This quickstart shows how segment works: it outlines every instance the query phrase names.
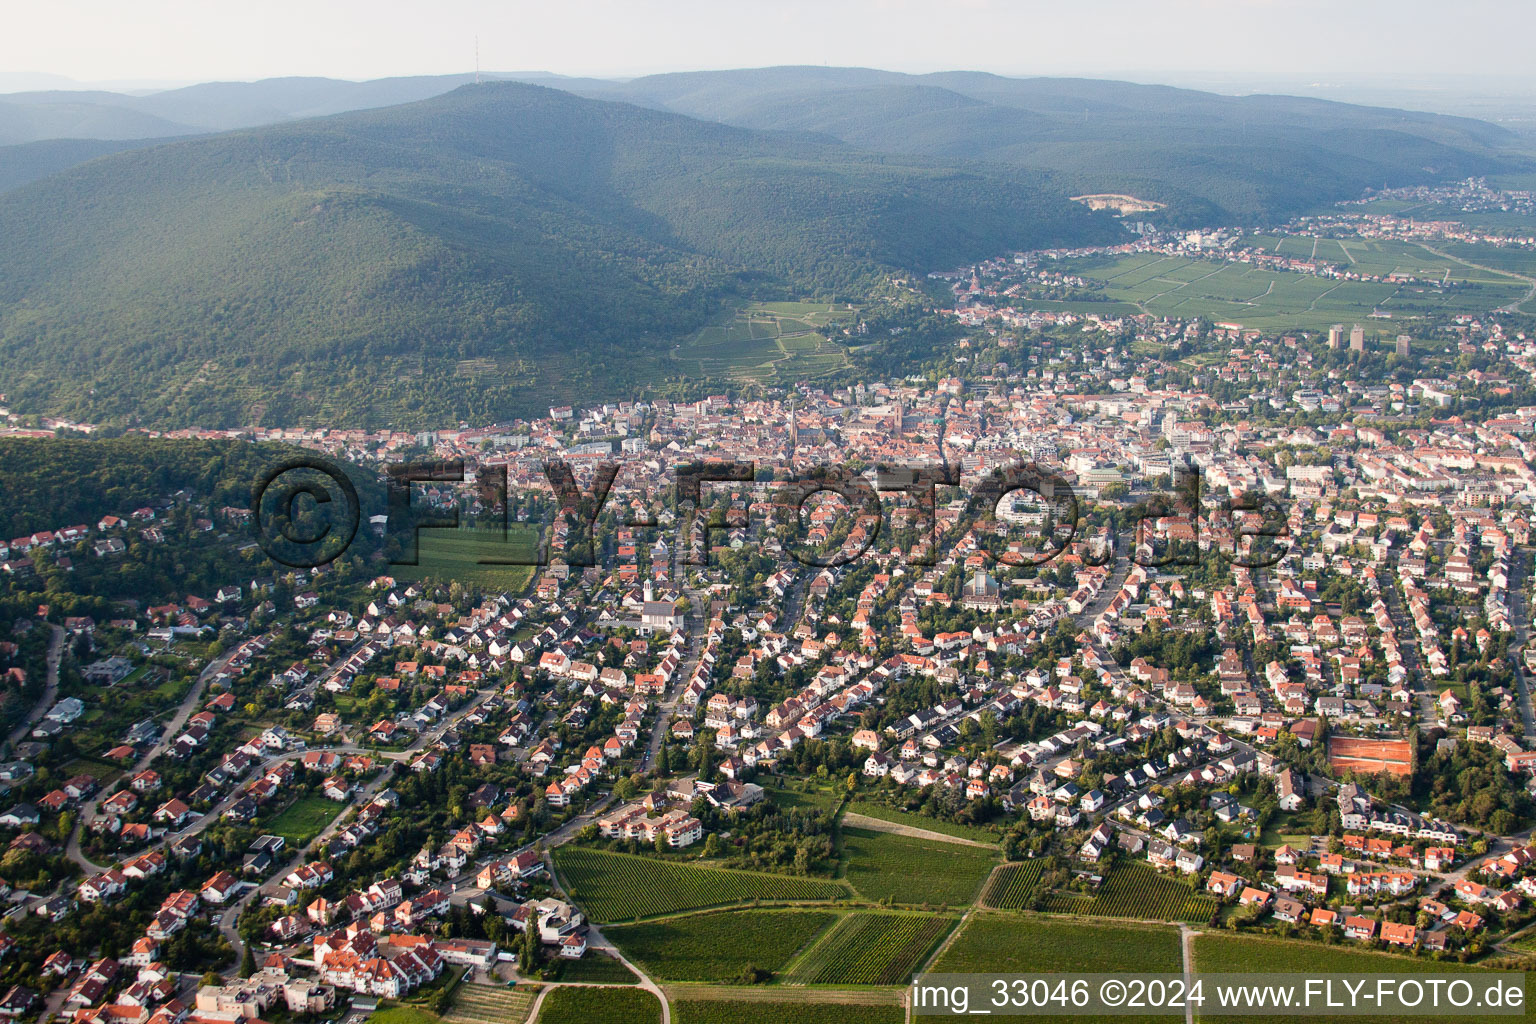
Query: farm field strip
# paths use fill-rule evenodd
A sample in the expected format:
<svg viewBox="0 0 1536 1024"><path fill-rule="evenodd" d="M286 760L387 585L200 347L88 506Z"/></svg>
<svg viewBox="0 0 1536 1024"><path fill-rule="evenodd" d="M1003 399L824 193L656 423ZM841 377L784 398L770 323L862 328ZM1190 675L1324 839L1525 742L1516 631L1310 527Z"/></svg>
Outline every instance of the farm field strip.
<svg viewBox="0 0 1536 1024"><path fill-rule="evenodd" d="M1117 972L1179 971L1182 963L1179 933L1174 927L1080 920L1067 920L982 911L972 914L929 970L936 973Z"/></svg>
<svg viewBox="0 0 1536 1024"><path fill-rule="evenodd" d="M1051 897L1044 908L1052 912L1151 920L1184 921L1198 923L1206 922L1215 911L1216 903L1212 898L1197 894L1192 887L1178 880L1165 877L1139 862L1120 866L1112 870L1091 899Z"/></svg>
<svg viewBox="0 0 1536 1024"><path fill-rule="evenodd" d="M391 570L402 580L473 580L488 588L520 593L533 578L534 566L525 564L493 564L513 559L531 562L537 543L537 532L530 527L512 524L504 539L498 529L426 529L419 533L416 565L394 565Z"/></svg>
<svg viewBox="0 0 1536 1024"><path fill-rule="evenodd" d="M787 376L808 377L843 367L847 362L846 349L827 338L827 326L855 318L858 310L833 303L784 302L780 303L755 303L737 310L728 319L707 325L672 351L673 358L706 374L724 374L738 379L771 380Z"/></svg>
<svg viewBox="0 0 1536 1024"><path fill-rule="evenodd" d="M565 846L555 852L556 866L565 880L568 894L599 924L756 900L777 901L830 901L848 895L845 887L837 881L688 865L635 855Z"/></svg>
<svg viewBox="0 0 1536 1024"><path fill-rule="evenodd" d="M662 1017L662 1004L651 992L633 987L618 988L573 986L559 986L550 992L541 1006L537 1024L660 1024Z"/></svg>
<svg viewBox="0 0 1536 1024"><path fill-rule="evenodd" d="M1174 261L1173 257L1154 255L1134 257L1121 261L1121 268L1112 274L1100 275L1103 280L1121 283L1127 283L1123 280L1144 271L1154 271L1143 275L1135 283L1141 283L1158 277L1157 269L1162 263Z"/></svg>
<svg viewBox="0 0 1536 1024"><path fill-rule="evenodd" d="M973 902L982 884L998 860L997 853L989 848L971 847L845 826L842 830L846 880L865 898L911 905L965 906Z"/></svg>
<svg viewBox="0 0 1536 1024"><path fill-rule="evenodd" d="M1264 970L1283 973L1322 974L1341 972L1379 974L1438 974L1468 972L1479 973L1486 969L1449 960L1437 961L1400 955L1347 945L1324 945L1319 943L1217 933L1203 933L1194 938L1193 963L1195 970L1211 973L1253 971L1255 964L1263 964ZM1219 1016L1212 1014L1199 1017L1204 1022L1268 1022L1274 1024L1295 1020L1286 1016ZM1492 1024L1512 1017L1489 1014L1443 1018L1471 1024ZM1387 1024L1405 1024L1433 1019L1429 1016L1401 1016L1377 1015L1369 1019ZM1527 1006L1532 993L1530 979L1527 975Z"/></svg>
<svg viewBox="0 0 1536 1024"><path fill-rule="evenodd" d="M901 1005L903 993L900 989L867 987L855 988L823 988L768 986L739 986L696 984L667 984L662 987L670 1002L689 1001L721 1001L741 1003L779 1003L841 1005Z"/></svg>
<svg viewBox="0 0 1536 1024"><path fill-rule="evenodd" d="M1060 269L1104 284L1104 303L1067 303L1086 312L1097 307L1109 313L1113 304L1130 303L1145 312L1236 321L1256 330L1325 329L1333 322L1361 319L1363 310L1383 310L1402 318L1422 312L1483 312L1523 298L1529 289L1517 277L1471 268L1448 254L1437 254L1415 244L1349 240L1347 248L1334 239L1285 239L1280 241L1307 243L1307 253L1285 245L1280 251L1290 256L1307 257L1315 240L1318 258L1382 277L1402 269L1432 280L1472 286L1471 290L1441 291L1429 285L1339 280L1249 265L1151 254L1112 257L1096 256L1060 262ZM1511 264L1507 274L1518 275L1525 258L1490 248L1489 252L1504 253ZM1253 239L1271 248L1272 235ZM1470 246L1474 256L1483 254L1484 247ZM1065 307L1041 302L1041 308Z"/></svg>
<svg viewBox="0 0 1536 1024"><path fill-rule="evenodd" d="M579 983L609 985L627 985L638 984L640 979L634 974L618 959L597 953L592 953L579 959L564 962L558 980L563 983Z"/></svg>
<svg viewBox="0 0 1536 1024"><path fill-rule="evenodd" d="M986 843L996 843L999 836L981 827L945 821L922 814L888 807L867 801L855 800L848 804L847 811L871 818L955 837Z"/></svg>
<svg viewBox="0 0 1536 1024"><path fill-rule="evenodd" d="M1087 914L1092 904L1092 897L1082 894L1072 894L1052 892L1045 895L1040 909L1049 913L1072 914Z"/></svg>
<svg viewBox="0 0 1536 1024"><path fill-rule="evenodd" d="M1450 257L1525 276L1536 276L1536 250L1525 248L1482 246L1459 242L1444 242L1435 246Z"/></svg>
<svg viewBox="0 0 1536 1024"><path fill-rule="evenodd" d="M538 991L537 985L521 985L513 989L507 989L499 985L461 984L454 994L453 1006L443 1017L444 1024L522 1024L527 1020Z"/></svg>
<svg viewBox="0 0 1536 1024"><path fill-rule="evenodd" d="M803 984L829 984L890 985L907 983L915 970L959 919L951 915L919 915L856 911L849 914L827 933L790 968L785 980Z"/></svg>
<svg viewBox="0 0 1536 1024"><path fill-rule="evenodd" d="M1043 867L1041 861L1033 860L1020 863L1003 865L995 874L982 900L985 905L993 908L1018 910L1027 907L1030 899L1038 887Z"/></svg>
<svg viewBox="0 0 1536 1024"><path fill-rule="evenodd" d="M901 1005L781 1000L777 1001L680 999L672 1002L674 1024L901 1024L905 1019L905 1010Z"/></svg>
<svg viewBox="0 0 1536 1024"><path fill-rule="evenodd" d="M829 910L745 910L711 912L638 924L605 927L605 935L650 976L669 981L726 982L737 980L749 966L777 973L801 950L839 920L837 914Z"/></svg>

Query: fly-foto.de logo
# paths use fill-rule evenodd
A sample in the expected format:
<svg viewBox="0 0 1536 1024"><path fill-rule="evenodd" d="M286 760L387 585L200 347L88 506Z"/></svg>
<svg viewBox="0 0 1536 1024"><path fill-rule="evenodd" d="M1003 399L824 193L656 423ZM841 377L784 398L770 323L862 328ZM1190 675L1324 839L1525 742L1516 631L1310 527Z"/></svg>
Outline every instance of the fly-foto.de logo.
<svg viewBox="0 0 1536 1024"><path fill-rule="evenodd" d="M907 547L906 561L919 565L937 565L945 539L965 537L976 524L995 520L1003 503L1024 501L1032 511L1033 543L977 552L999 564L1020 568L1046 565L1075 549L1086 566L1105 566L1115 559L1115 532L1100 528L1082 538L1088 518L1096 511L1130 523L1131 561L1150 567L1197 564L1216 539L1226 546L1218 553L1249 570L1275 564L1291 550L1284 511L1271 497L1255 493L1208 503L1198 470L1178 471L1171 490L1144 495L1135 504L1086 507L1067 478L1035 463L1011 463L965 483L953 467L928 465L858 467L831 465L798 471L789 479L775 479L752 461L708 460L676 465L670 507L675 511L676 547L685 565L707 565L712 539L724 531L749 529L753 523L745 508L720 508L709 500L709 489L721 486L764 489L770 507L794 524L819 502L840 501L852 523L829 544L824 537L795 537L781 549L796 563L817 568L845 565L872 551L889 528L887 500L901 500L904 520L916 541ZM319 568L344 554L356 539L363 512L356 487L342 466L317 456L298 456L268 469L254 485L251 508L257 543L275 561L294 568ZM507 534L518 498L539 497L550 502L567 527L558 560L575 567L600 563L595 533L622 467L618 462L598 462L584 491L570 463L553 459L539 464L546 487L528 495L513 494L507 466L481 467L472 477L477 526ZM385 534L403 541L391 564L419 565L422 531L459 529L463 520L459 505L424 507L412 501L417 485L448 490L469 480L463 461L427 461L391 465L385 469ZM542 566L555 558L546 542L526 549L514 545L479 564ZM940 487L963 491L962 510L941 522L937 503ZM619 524L630 529L660 529L660 522L626 507Z"/></svg>

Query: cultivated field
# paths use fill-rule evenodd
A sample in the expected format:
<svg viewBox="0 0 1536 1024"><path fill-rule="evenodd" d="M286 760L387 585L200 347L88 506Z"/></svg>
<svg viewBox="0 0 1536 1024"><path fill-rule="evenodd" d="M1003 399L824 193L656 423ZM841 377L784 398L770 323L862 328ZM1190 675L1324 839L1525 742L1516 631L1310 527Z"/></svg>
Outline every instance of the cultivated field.
<svg viewBox="0 0 1536 1024"><path fill-rule="evenodd" d="M375 1024L437 1024L442 1019L426 1010L416 1006L406 1005L395 1005L382 1008L368 1018Z"/></svg>
<svg viewBox="0 0 1536 1024"><path fill-rule="evenodd" d="M885 985L906 984L917 969L958 920L955 916L903 914L856 911L845 917L798 960L787 973L786 981L810 984L847 985Z"/></svg>
<svg viewBox="0 0 1536 1024"><path fill-rule="evenodd" d="M838 919L835 913L823 910L773 909L722 911L630 925L608 926L603 933L651 977L671 981L726 982L737 980L749 966L777 973L797 952Z"/></svg>
<svg viewBox="0 0 1536 1024"><path fill-rule="evenodd" d="M999 909L1024 909L1037 888L1042 871L1042 861L1034 860L1004 866L997 871L982 898L982 904Z"/></svg>
<svg viewBox="0 0 1536 1024"><path fill-rule="evenodd" d="M562 962L558 981L565 983L576 983L614 985L624 985L639 984L639 979L624 964L615 958L590 951L589 954L579 959Z"/></svg>
<svg viewBox="0 0 1536 1024"><path fill-rule="evenodd" d="M1182 317L1202 316L1263 331L1324 330L1333 323L1361 321L1368 312L1379 311L1397 321L1435 312L1483 313L1525 297L1530 285L1511 277L1473 268L1415 246L1380 243L1320 239L1318 256L1362 272L1387 276L1396 271L1458 287L1446 290L1420 282L1339 280L1245 264L1144 253L1118 257L1091 257L1058 263L1057 269L1103 283L1107 304L1130 305L1145 313ZM1308 258L1313 239L1286 238L1277 240L1281 254ZM1390 321L1380 329L1394 336L1398 328ZM1078 303L1073 308L1092 310L1093 303Z"/></svg>
<svg viewBox="0 0 1536 1024"><path fill-rule="evenodd" d="M981 884L997 861L997 854L987 849L913 838L845 826L842 830L846 880L866 899L914 905L951 906L968 905L974 900Z"/></svg>
<svg viewBox="0 0 1536 1024"><path fill-rule="evenodd" d="M691 374L736 380L786 383L813 378L847 366L848 362L844 348L828 339L827 331L835 325L850 325L857 320L857 310L842 303L781 302L777 303L756 303L735 312L731 317L707 326L673 352L674 358L683 364Z"/></svg>
<svg viewBox="0 0 1536 1024"><path fill-rule="evenodd" d="M1469 262L1528 277L1536 277L1536 249L1524 248L1502 247L1448 241L1436 244L1436 248L1450 256Z"/></svg>
<svg viewBox="0 0 1536 1024"><path fill-rule="evenodd" d="M1197 936L1194 941L1194 966L1197 972L1246 972L1261 969L1265 971L1318 974L1349 972L1380 974L1423 974L1474 971L1481 969L1448 961L1440 962L1372 951L1354 946L1329 946L1316 943L1271 939L1249 936L1209 933ZM1293 1021L1293 1016L1225 1016L1202 1015L1201 1021L1265 1022L1272 1024ZM1433 1019L1433 1016L1383 1016L1369 1018L1387 1024L1407 1024ZM1473 1015L1440 1018L1484 1024L1513 1019L1507 1016ZM1527 1006L1533 991L1528 983Z"/></svg>
<svg viewBox="0 0 1536 1024"><path fill-rule="evenodd" d="M818 1002L786 999L777 1001L751 1000L678 999L672 1001L672 1019L675 1024L901 1024L905 1019L904 1008L895 1004L866 1004L842 1002Z"/></svg>
<svg viewBox="0 0 1536 1024"><path fill-rule="evenodd" d="M499 985L477 984L462 984L455 990L452 1009L441 1018L447 1024L523 1024L527 1019L539 989L538 985L521 985L510 990Z"/></svg>
<svg viewBox="0 0 1536 1024"><path fill-rule="evenodd" d="M1447 283L1477 283L1508 287L1512 278L1496 270L1484 270L1467 264L1478 263L1498 268L1497 257L1488 260L1471 258L1477 255L1521 252L1488 246L1459 243L1462 252L1452 252L1444 245L1381 239L1346 238L1320 238L1254 235L1249 239L1250 243L1267 251L1304 259L1311 259L1346 268L1353 272L1386 278L1397 275Z"/></svg>
<svg viewBox="0 0 1536 1024"><path fill-rule="evenodd" d="M499 530L465 529L427 529L420 531L417 565L392 565L389 572L402 581L430 580L444 583L457 580L492 591L504 590L517 595L527 588L536 570L536 566L493 564L515 558L530 562L535 554L537 532L526 525L511 524L504 540Z"/></svg>
<svg viewBox="0 0 1536 1024"><path fill-rule="evenodd" d="M932 972L1156 972L1181 970L1181 959L1178 930L1168 927L1071 921L1004 914L975 913L931 967Z"/></svg>
<svg viewBox="0 0 1536 1024"><path fill-rule="evenodd" d="M60 770L62 777L67 778L82 774L91 776L100 785L104 786L122 773L121 769L117 765L81 758L75 758L65 763Z"/></svg>
<svg viewBox="0 0 1536 1024"><path fill-rule="evenodd" d="M866 801L853 800L848 804L848 811L877 819L980 842L997 842L999 837L997 833L986 828L944 821L922 814L897 809Z"/></svg>
<svg viewBox="0 0 1536 1024"><path fill-rule="evenodd" d="M1050 892L1044 896L1039 909L1045 912L1060 914L1088 914L1092 905L1092 897L1086 894L1072 893Z"/></svg>
<svg viewBox="0 0 1536 1024"><path fill-rule="evenodd" d="M554 859L571 898L580 905L598 923L638 919L686 910L754 901L825 901L847 895L842 884L830 880L701 867L640 856L566 846L558 848Z"/></svg>
<svg viewBox="0 0 1536 1024"><path fill-rule="evenodd" d="M1043 908L1052 912L1150 920L1183 921L1202 923L1209 919L1216 907L1215 900L1197 894L1191 886L1179 880L1161 875L1145 863L1134 862L1113 868L1092 899L1070 898L1054 898Z"/></svg>
<svg viewBox="0 0 1536 1024"><path fill-rule="evenodd" d="M649 992L635 988L572 987L562 986L554 989L545 999L537 1018L538 1024L659 1024L662 1017L661 1003Z"/></svg>

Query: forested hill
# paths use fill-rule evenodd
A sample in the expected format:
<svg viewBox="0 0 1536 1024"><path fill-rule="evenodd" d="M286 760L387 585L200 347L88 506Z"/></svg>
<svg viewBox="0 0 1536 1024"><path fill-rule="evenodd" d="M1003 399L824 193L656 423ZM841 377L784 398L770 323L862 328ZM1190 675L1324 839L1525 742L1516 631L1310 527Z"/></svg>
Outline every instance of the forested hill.
<svg viewBox="0 0 1536 1024"><path fill-rule="evenodd" d="M1476 119L1276 95L1229 96L1189 89L1097 79L1015 78L963 70L914 75L865 68L773 67L646 76L628 81L563 77L539 73L502 76L600 99L621 100L748 128L818 132L870 151L989 161L1054 173L1073 192L1129 191L1170 205L1160 218L1200 224L1276 218L1376 187L1530 167L1530 140ZM0 95L0 190L37 176L47 161L88 160L92 148L5 149L7 143L60 139L127 140L119 148L157 137L244 128L429 99L465 85L470 75L351 80L281 77L252 82L212 82L146 95L55 91Z"/></svg>
<svg viewBox="0 0 1536 1024"><path fill-rule="evenodd" d="M915 75L859 68L779 67L648 76L623 83L574 81L561 86L588 95L605 95L745 127L820 132L869 150L943 157L956 154L1051 173L1080 192L1127 192L1170 205L1161 218L1201 224L1281 218L1336 199L1355 198L1364 188L1412 184L1532 165L1523 140L1503 128L1474 119L1274 95L1229 96L1172 87L1090 79L1016 78L962 71Z"/></svg>
<svg viewBox="0 0 1536 1024"><path fill-rule="evenodd" d="M299 451L286 445L223 441L205 441L131 436L105 439L0 437L0 473L7 499L0 507L0 540L77 525L95 526L105 515L126 517L141 507L160 503L183 490L211 509L249 507L252 486L263 473Z"/></svg>
<svg viewBox="0 0 1536 1024"><path fill-rule="evenodd" d="M1028 171L859 152L842 143L749 130L523 84L492 82L414 104L189 140L108 156L0 195L0 387L14 409L105 419L213 425L323 417L333 424L435 425L461 417L482 421L545 408L551 401L607 398L672 372L663 353L733 297L766 289L859 291L896 269L923 271L1021 247L1119 238L1120 226L1062 199L1063 190Z"/></svg>
<svg viewBox="0 0 1536 1024"><path fill-rule="evenodd" d="M65 170L101 156L162 143L167 139L104 140L61 138L0 147L0 193Z"/></svg>

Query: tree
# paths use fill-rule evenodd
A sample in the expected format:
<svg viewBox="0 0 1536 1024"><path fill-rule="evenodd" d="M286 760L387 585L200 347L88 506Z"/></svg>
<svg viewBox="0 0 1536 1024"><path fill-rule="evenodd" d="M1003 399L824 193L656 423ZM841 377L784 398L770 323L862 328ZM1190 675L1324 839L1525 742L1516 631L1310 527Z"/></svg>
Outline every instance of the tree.
<svg viewBox="0 0 1536 1024"><path fill-rule="evenodd" d="M246 943L243 948L243 952L239 972L241 978L250 978L256 971L256 964L250 944Z"/></svg>
<svg viewBox="0 0 1536 1024"><path fill-rule="evenodd" d="M542 950L536 921L530 918L525 926L519 956L519 971L524 978L531 977L540 963Z"/></svg>

